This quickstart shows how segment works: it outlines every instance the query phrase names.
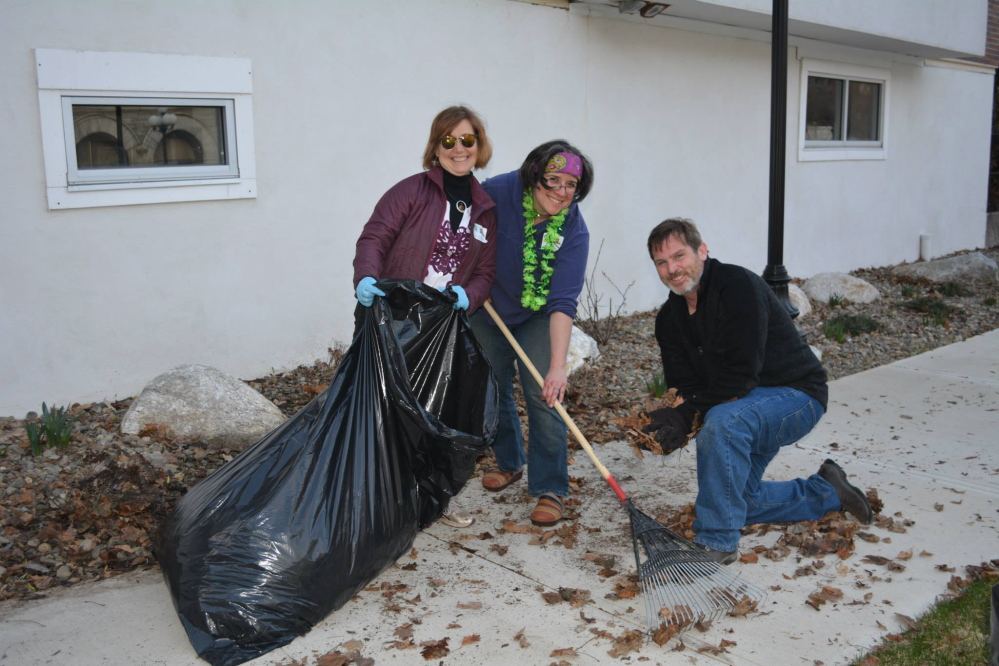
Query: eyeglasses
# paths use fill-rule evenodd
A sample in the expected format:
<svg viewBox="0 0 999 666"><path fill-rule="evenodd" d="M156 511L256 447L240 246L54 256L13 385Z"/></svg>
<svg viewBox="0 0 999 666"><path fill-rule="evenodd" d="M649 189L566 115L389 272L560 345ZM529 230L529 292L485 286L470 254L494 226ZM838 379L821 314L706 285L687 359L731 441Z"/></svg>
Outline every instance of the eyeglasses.
<svg viewBox="0 0 999 666"><path fill-rule="evenodd" d="M549 190L557 190L561 189L566 191L568 193L572 193L576 191L578 184L577 180L566 183L560 183L558 178L554 176L545 176L541 182L544 187Z"/></svg>
<svg viewBox="0 0 999 666"><path fill-rule="evenodd" d="M470 148L475 145L478 137L474 134L465 134L458 137L447 135L440 138L440 144L445 150L449 150L453 149L459 140L465 148Z"/></svg>

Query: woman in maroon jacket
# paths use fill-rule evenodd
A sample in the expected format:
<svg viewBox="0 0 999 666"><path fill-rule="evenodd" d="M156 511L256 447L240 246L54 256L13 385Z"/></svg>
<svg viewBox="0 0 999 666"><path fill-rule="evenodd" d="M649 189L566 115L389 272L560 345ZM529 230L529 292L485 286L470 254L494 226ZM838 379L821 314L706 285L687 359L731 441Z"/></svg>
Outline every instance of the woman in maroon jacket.
<svg viewBox="0 0 999 666"><path fill-rule="evenodd" d="M458 295L454 308L475 312L488 297L495 277L496 224L493 201L472 174L473 168L484 168L491 158L492 150L482 119L466 106L452 106L441 111L433 121L423 158L424 171L401 181L383 195L357 241L353 277L357 299L363 306L371 307L375 296L386 295L376 285L378 278L419 280L441 290L449 287ZM456 527L468 527L475 521L470 514L454 507L453 501L450 510L441 517L443 523Z"/></svg>
<svg viewBox="0 0 999 666"><path fill-rule="evenodd" d="M424 171L401 181L383 195L357 241L353 280L358 301L365 306L371 306L374 296L385 296L374 284L380 278L420 280L441 290L450 286L459 297L454 307L474 312L487 298L495 276L495 226L494 203L472 174L473 168L484 168L491 157L492 147L480 117L466 106L452 106L441 111L433 121L423 159Z"/></svg>

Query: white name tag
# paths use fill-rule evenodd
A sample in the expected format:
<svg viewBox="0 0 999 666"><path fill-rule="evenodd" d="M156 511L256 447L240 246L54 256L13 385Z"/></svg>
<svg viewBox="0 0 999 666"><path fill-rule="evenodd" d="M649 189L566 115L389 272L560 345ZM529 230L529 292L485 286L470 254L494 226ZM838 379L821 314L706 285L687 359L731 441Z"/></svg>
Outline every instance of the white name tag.
<svg viewBox="0 0 999 666"><path fill-rule="evenodd" d="M553 251L557 252L561 247L564 241L564 237L560 235L556 239L552 247Z"/></svg>
<svg viewBox="0 0 999 666"><path fill-rule="evenodd" d="M487 243L486 234L486 230L481 224L475 223L473 230L473 235L475 239L483 243Z"/></svg>

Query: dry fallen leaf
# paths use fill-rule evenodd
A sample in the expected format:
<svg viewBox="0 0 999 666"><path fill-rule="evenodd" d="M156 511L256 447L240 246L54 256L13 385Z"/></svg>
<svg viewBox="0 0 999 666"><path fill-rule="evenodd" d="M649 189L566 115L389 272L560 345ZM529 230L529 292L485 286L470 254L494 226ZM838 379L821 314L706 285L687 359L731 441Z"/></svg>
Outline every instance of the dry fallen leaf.
<svg viewBox="0 0 999 666"><path fill-rule="evenodd" d="M480 641L480 634L473 634L463 637L461 645L462 647L469 644L475 643Z"/></svg>
<svg viewBox="0 0 999 666"><path fill-rule="evenodd" d="M819 606L829 601L835 601L843 598L843 593L839 588L829 587L823 587L822 589L809 594L808 599L805 603L819 611Z"/></svg>
<svg viewBox="0 0 999 666"><path fill-rule="evenodd" d="M423 648L421 654L425 660L438 659L447 656L450 652L448 645L449 638L446 637L437 641L425 641L420 644Z"/></svg>
<svg viewBox="0 0 999 666"><path fill-rule="evenodd" d="M673 638L680 633L681 629L680 625L669 624L663 621L659 626L652 634L652 639L658 646L663 646Z"/></svg>
<svg viewBox="0 0 999 666"><path fill-rule="evenodd" d="M742 617L757 610L757 602L753 601L747 596L744 595L727 614L734 617Z"/></svg>
<svg viewBox="0 0 999 666"><path fill-rule="evenodd" d="M345 666L353 660L354 655L350 654L344 654L338 651L333 651L317 657L316 666Z"/></svg>
<svg viewBox="0 0 999 666"><path fill-rule="evenodd" d="M474 602L458 602L456 606L460 609L471 610L480 610L483 606L482 602L472 601Z"/></svg>
<svg viewBox="0 0 999 666"><path fill-rule="evenodd" d="M570 603L571 607L575 608L579 608L590 602L591 593L587 590L572 588L559 588L558 592L562 598Z"/></svg>
<svg viewBox="0 0 999 666"><path fill-rule="evenodd" d="M566 648L556 649L551 652L549 656L554 658L555 657L574 657L578 656L573 647Z"/></svg>
<svg viewBox="0 0 999 666"><path fill-rule="evenodd" d="M524 534L532 531L530 527L523 525L521 525L513 521L508 520L503 522L502 527L504 531L509 533Z"/></svg>
<svg viewBox="0 0 999 666"><path fill-rule="evenodd" d="M635 630L625 630L621 636L614 638L612 649L607 652L611 657L622 657L632 652L638 652L640 651L644 636L642 632Z"/></svg>

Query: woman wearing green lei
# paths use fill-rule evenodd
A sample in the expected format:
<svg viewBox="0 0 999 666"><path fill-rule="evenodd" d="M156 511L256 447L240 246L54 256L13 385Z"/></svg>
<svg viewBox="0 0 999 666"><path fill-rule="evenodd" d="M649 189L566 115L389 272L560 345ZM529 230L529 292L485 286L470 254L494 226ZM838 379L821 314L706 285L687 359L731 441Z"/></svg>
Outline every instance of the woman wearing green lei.
<svg viewBox="0 0 999 666"><path fill-rule="evenodd" d="M537 525L553 525L563 517L563 500L569 494L566 425L552 406L564 398L567 382L566 358L579 296L584 282L590 234L577 205L588 194L594 177L590 161L569 143L558 139L537 147L529 154L519 170L491 178L482 185L496 203L497 231L496 280L489 294L493 306L538 370L545 373L544 387L539 387L488 314L480 311L470 318L472 327L492 366L499 387L500 407L498 431L493 446L498 466L483 476L483 487L494 492L502 490L522 478L525 462L528 469L528 494L539 499L530 517ZM516 365L527 405L529 441L526 453L511 382Z"/></svg>

